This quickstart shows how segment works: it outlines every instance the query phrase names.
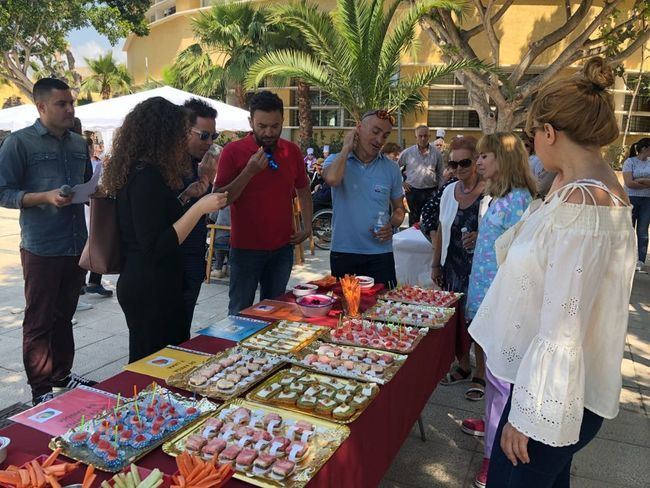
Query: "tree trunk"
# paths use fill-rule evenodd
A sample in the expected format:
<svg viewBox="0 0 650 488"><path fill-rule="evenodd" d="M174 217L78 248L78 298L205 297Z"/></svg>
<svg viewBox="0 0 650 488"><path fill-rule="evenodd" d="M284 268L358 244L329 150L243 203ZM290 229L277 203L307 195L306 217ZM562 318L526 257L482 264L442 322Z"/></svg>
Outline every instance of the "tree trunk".
<svg viewBox="0 0 650 488"><path fill-rule="evenodd" d="M235 99L235 103L239 108L246 109L246 91L243 86L243 85L238 83L234 85Z"/></svg>
<svg viewBox="0 0 650 488"><path fill-rule="evenodd" d="M313 129L311 117L310 85L298 80L297 91L299 127L299 145L303 153L305 153L313 137Z"/></svg>

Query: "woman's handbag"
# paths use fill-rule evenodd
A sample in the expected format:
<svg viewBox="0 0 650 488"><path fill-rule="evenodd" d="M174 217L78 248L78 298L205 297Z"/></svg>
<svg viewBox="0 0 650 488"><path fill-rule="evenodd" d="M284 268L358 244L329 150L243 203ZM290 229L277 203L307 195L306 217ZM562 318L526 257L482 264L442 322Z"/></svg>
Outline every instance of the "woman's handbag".
<svg viewBox="0 0 650 488"><path fill-rule="evenodd" d="M115 198L103 196L92 196L90 200L90 213L88 239L82 253L79 263L80 267L89 271L104 275L109 274L117 274L121 273L122 263L121 243L117 213L117 202Z"/></svg>

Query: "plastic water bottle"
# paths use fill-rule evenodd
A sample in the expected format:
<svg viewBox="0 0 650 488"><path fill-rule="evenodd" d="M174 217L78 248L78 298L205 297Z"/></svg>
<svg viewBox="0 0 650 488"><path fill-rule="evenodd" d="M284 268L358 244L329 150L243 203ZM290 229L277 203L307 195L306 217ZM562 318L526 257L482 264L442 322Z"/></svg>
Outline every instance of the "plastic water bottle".
<svg viewBox="0 0 650 488"><path fill-rule="evenodd" d="M381 230L388 222L388 219L385 213L386 212L381 211L377 213L377 218L376 222L373 227L373 231L375 234Z"/></svg>
<svg viewBox="0 0 650 488"><path fill-rule="evenodd" d="M468 228L467 227L463 227L462 229L461 227L461 237L464 238L469 232ZM470 255L474 253L474 249L469 249L465 248L465 252Z"/></svg>

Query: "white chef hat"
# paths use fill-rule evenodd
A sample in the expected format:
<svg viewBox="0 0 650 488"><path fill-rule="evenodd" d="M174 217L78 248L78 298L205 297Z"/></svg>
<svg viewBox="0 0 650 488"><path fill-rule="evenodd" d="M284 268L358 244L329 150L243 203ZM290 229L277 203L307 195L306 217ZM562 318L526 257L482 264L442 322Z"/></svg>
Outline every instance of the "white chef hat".
<svg viewBox="0 0 650 488"><path fill-rule="evenodd" d="M314 149L310 147L308 148L307 149L307 154L309 155L313 155L314 153Z"/></svg>
<svg viewBox="0 0 650 488"><path fill-rule="evenodd" d="M444 129L437 129L436 132L436 138L444 138L446 133Z"/></svg>
<svg viewBox="0 0 650 488"><path fill-rule="evenodd" d="M323 152L325 152L329 153L330 149L330 146L328 145L324 145L323 148Z"/></svg>

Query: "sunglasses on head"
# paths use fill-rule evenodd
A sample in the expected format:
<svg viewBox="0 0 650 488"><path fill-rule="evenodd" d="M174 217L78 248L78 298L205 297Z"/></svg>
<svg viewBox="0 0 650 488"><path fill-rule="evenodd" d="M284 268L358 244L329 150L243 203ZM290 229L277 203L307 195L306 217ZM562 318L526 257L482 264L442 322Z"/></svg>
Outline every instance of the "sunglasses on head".
<svg viewBox="0 0 650 488"><path fill-rule="evenodd" d="M459 167L465 168L469 168L473 163L473 160L465 158L458 161L456 161L452 160L448 161L448 166L452 169L456 169Z"/></svg>
<svg viewBox="0 0 650 488"><path fill-rule="evenodd" d="M395 118L389 111L383 109L367 112L362 116L362 120L368 117L373 115L382 120L388 120L391 125L395 125Z"/></svg>
<svg viewBox="0 0 650 488"><path fill-rule="evenodd" d="M199 135L200 140L205 141L209 139L210 137L213 141L216 140L219 136L218 132L211 133L208 131L201 131L197 129L193 128L192 127L191 131Z"/></svg>

